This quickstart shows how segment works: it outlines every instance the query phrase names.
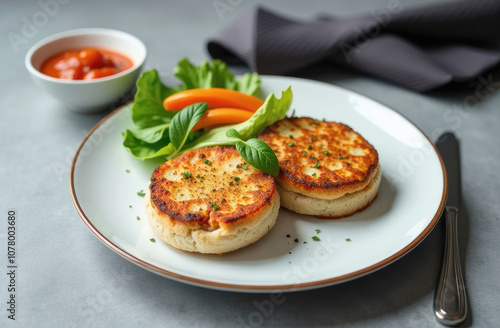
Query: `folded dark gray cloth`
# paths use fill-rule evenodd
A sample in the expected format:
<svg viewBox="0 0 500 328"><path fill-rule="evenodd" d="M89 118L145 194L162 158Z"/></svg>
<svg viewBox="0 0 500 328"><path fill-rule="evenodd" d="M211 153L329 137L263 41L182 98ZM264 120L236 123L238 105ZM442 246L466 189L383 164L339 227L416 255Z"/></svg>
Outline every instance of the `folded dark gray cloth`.
<svg viewBox="0 0 500 328"><path fill-rule="evenodd" d="M244 62L253 70L263 74L287 74L325 60L382 78L410 89L422 92L431 90L452 82L463 82L471 80L500 62L500 50L498 43L500 36L500 0L468 0L464 1L453 1L433 6L406 8L397 1L388 4L387 8L372 12L366 16L344 19L324 18L303 22L287 19L261 8L252 9L221 30L218 34L208 40L207 49L211 56L231 63Z"/></svg>

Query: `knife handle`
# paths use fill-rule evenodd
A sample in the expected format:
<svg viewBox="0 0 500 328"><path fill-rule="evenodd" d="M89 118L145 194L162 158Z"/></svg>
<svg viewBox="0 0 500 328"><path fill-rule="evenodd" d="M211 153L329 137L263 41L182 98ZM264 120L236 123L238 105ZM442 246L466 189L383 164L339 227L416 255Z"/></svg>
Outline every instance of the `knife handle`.
<svg viewBox="0 0 500 328"><path fill-rule="evenodd" d="M446 206L446 237L444 255L439 282L435 291L434 308L436 317L439 322L445 325L457 325L465 320L467 313L467 305L466 292L461 269L459 256L457 232L458 209L456 207Z"/></svg>

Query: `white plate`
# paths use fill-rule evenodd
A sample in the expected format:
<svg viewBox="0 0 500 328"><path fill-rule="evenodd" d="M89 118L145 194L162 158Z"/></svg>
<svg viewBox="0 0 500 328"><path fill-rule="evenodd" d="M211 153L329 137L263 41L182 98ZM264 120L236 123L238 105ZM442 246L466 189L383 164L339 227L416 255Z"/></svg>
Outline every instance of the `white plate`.
<svg viewBox="0 0 500 328"><path fill-rule="evenodd" d="M379 103L353 92L329 84L295 78L264 76L262 80L263 95L273 92L278 96L291 84L294 96L292 107L297 115L337 121L347 124L366 138L378 150L383 176L378 197L365 211L339 220L327 220L296 214L281 208L276 225L269 233L256 243L240 250L219 256L195 254L179 251L156 239L155 244L149 240L155 236L143 215L143 199L136 192L147 187L152 170L162 161L142 162L134 159L122 145L121 131L131 127L130 105L126 105L107 116L90 131L76 152L70 175L70 190L75 207L85 223L95 235L109 247L127 259L151 271L183 282L206 287L226 290L258 292L303 290L336 284L368 274L389 264L405 255L425 238L436 224L442 211L447 195L446 174L441 160L434 146L420 130L399 114ZM318 236L322 241L313 241L312 236Z"/></svg>

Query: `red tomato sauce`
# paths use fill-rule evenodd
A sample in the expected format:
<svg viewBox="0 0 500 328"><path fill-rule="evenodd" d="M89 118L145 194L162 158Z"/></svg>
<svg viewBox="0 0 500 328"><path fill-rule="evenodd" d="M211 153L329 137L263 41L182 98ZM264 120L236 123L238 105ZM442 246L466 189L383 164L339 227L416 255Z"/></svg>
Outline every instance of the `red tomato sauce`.
<svg viewBox="0 0 500 328"><path fill-rule="evenodd" d="M62 52L51 57L42 64L40 71L49 76L62 79L77 80L87 80L105 77L121 72L133 66L133 62L127 57L116 52L104 49L89 48L83 49L75 49Z"/></svg>

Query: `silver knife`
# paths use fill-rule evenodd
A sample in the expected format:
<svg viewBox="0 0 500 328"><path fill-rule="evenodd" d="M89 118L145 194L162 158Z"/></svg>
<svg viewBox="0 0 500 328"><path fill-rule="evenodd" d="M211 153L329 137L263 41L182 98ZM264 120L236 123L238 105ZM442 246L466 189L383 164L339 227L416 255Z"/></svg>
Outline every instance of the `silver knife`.
<svg viewBox="0 0 500 328"><path fill-rule="evenodd" d="M444 254L440 277L435 293L434 302L434 310L438 321L445 325L456 325L464 321L467 315L467 297L461 269L458 245L457 229L458 211L461 191L460 172L460 158L458 141L453 133L449 132L440 136L436 142L436 146L440 153L446 167L448 184L448 197L445 209L446 233Z"/></svg>

